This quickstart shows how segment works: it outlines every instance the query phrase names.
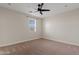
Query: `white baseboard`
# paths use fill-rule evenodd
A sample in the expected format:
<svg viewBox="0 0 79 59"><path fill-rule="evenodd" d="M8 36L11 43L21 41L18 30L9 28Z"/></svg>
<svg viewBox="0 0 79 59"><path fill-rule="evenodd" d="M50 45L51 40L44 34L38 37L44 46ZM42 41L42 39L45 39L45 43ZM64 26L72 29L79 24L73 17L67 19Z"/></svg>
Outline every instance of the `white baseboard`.
<svg viewBox="0 0 79 59"><path fill-rule="evenodd" d="M62 42L63 43L72 45L79 46L79 44L77 43L75 43L71 42L58 39L58 40L54 38L43 37L43 38L56 41L58 42Z"/></svg>
<svg viewBox="0 0 79 59"><path fill-rule="evenodd" d="M38 39L40 38L31 38L31 39L19 41L8 43L0 45L0 47L2 47L12 45L24 42L32 40Z"/></svg>
<svg viewBox="0 0 79 59"><path fill-rule="evenodd" d="M60 42L73 45L79 46L79 44L77 43L76 43L65 41L58 39L58 40L54 38L44 37L41 38L52 40L59 42ZM26 40L15 42L11 43L13 42L6 44L0 45L0 47L12 45L20 43L27 41L38 39L40 38L32 38L28 40Z"/></svg>

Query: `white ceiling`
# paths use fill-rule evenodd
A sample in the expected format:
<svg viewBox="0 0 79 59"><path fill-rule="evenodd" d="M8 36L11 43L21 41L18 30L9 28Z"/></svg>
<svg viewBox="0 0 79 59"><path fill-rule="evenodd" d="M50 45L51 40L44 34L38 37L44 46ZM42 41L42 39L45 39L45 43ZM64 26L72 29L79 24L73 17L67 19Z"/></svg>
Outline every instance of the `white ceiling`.
<svg viewBox="0 0 79 59"><path fill-rule="evenodd" d="M40 15L39 12L35 12L37 8L38 3L11 3L11 5L10 5L7 3L0 3L0 6L3 7L17 11L18 11L22 13L30 14L38 17L45 17L58 14L59 13L66 12L64 11L69 11L74 9L79 8L79 4L77 3L45 3L43 7L43 8L50 9L52 11L43 12L43 15ZM31 10L32 12L33 13L30 12Z"/></svg>

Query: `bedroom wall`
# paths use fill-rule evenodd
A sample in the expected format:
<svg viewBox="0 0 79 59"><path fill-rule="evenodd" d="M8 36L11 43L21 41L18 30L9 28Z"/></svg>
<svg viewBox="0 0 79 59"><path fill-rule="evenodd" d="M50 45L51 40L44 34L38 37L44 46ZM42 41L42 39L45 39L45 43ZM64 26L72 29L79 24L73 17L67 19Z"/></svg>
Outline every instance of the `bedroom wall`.
<svg viewBox="0 0 79 59"><path fill-rule="evenodd" d="M29 30L28 23L28 17L25 17L29 15L22 14L18 12L14 11L4 8L1 8L0 6L0 46L3 46L13 44L20 42L27 41L39 38L41 37L41 27L42 29L41 24L41 19L37 19L37 31L35 32Z"/></svg>
<svg viewBox="0 0 79 59"><path fill-rule="evenodd" d="M51 40L54 40L66 43L79 45L79 9L75 9L75 10L64 12L60 14L58 14L54 16L53 15L49 17L44 19L43 22L43 37Z"/></svg>

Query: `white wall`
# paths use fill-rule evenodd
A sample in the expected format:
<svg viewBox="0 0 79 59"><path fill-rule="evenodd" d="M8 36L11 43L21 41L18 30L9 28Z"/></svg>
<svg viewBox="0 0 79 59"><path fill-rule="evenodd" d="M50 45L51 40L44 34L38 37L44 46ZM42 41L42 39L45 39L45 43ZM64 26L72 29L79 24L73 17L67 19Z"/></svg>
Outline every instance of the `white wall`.
<svg viewBox="0 0 79 59"><path fill-rule="evenodd" d="M37 19L37 32L30 31L28 25L28 17L25 16L28 16L14 11L9 10L5 8L1 8L0 6L0 46L3 46L13 44L24 41L26 41L34 39L40 38L41 34L41 27L42 29L41 24L41 19ZM26 21L26 27L25 24L25 19Z"/></svg>
<svg viewBox="0 0 79 59"><path fill-rule="evenodd" d="M70 11L66 12L53 16L49 17L44 19L43 23L44 27L43 25L44 29L43 27L44 34L43 32L44 38L45 38L58 41L66 43L69 43L79 45L79 9L77 9Z"/></svg>

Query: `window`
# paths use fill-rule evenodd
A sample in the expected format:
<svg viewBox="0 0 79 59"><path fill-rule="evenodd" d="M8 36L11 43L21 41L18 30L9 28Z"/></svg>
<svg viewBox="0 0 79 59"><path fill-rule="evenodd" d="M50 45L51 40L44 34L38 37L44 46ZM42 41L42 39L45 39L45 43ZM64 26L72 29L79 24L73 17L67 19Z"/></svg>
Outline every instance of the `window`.
<svg viewBox="0 0 79 59"><path fill-rule="evenodd" d="M36 19L30 18L29 19L29 26L30 30L31 30L35 32L36 32Z"/></svg>

